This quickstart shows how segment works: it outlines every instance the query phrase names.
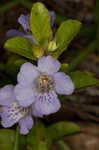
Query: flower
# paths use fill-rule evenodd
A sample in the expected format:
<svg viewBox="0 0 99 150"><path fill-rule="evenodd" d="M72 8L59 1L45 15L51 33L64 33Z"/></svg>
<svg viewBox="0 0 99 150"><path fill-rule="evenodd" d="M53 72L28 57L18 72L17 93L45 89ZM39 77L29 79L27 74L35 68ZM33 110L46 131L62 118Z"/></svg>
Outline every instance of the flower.
<svg viewBox="0 0 99 150"><path fill-rule="evenodd" d="M23 14L22 13L18 19L19 24L23 27L24 31L25 32L21 32L17 30L13 29L12 29L7 32L7 36L10 37L22 36L26 38L31 42L37 44L38 44L38 43L32 33L30 27L30 14L25 15ZM56 18L54 11L49 11L50 16L50 20L51 26L53 26L55 18Z"/></svg>
<svg viewBox="0 0 99 150"><path fill-rule="evenodd" d="M56 18L56 16L54 11L49 11L50 17L50 22L52 27L54 25L54 21Z"/></svg>
<svg viewBox="0 0 99 150"><path fill-rule="evenodd" d="M30 29L30 14L25 15L21 14L18 19L18 23L23 27L24 31L25 32L21 32L15 29L12 29L7 32L7 36L10 37L22 36L26 38L32 43L36 43L37 45L37 42Z"/></svg>
<svg viewBox="0 0 99 150"><path fill-rule="evenodd" d="M1 106L0 111L0 115L2 119L1 123L3 127L7 128L12 126L18 122L19 122L20 128L20 133L25 135L26 134L27 134L32 127L34 123L33 122L32 115L31 117L32 113L32 106L25 108L19 105L18 102L15 97L14 90L14 86L12 85L7 85L1 89L0 92L0 104Z"/></svg>
<svg viewBox="0 0 99 150"><path fill-rule="evenodd" d="M32 104L33 104L34 110L34 114L37 116L42 115L46 115L57 112L60 109L61 105L59 100L57 94L62 94L69 95L73 93L74 89L74 85L70 77L63 72L58 72L61 66L60 62L59 61L52 58L52 56L42 56L38 61L38 65L37 67L32 64L28 62L23 64L21 67L17 77L18 83L15 88L15 92L16 98L19 104L24 107L28 107Z"/></svg>

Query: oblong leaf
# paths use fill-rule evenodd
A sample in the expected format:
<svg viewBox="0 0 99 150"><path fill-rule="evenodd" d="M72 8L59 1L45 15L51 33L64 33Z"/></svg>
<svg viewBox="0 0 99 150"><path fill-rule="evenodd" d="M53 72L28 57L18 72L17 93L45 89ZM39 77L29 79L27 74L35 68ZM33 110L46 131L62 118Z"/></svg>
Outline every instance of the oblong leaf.
<svg viewBox="0 0 99 150"><path fill-rule="evenodd" d="M0 129L0 150L14 150L14 146L16 142L16 140L15 131L11 129ZM18 150L26 150L26 137L22 135L19 135L19 146Z"/></svg>
<svg viewBox="0 0 99 150"><path fill-rule="evenodd" d="M69 74L75 86L76 91L77 90L84 89L88 87L99 85L99 80L94 77L92 73L85 72L75 71L77 72L72 72Z"/></svg>
<svg viewBox="0 0 99 150"><path fill-rule="evenodd" d="M30 59L35 60L36 59L33 54L32 49L32 43L29 42L26 38L22 37L14 37L16 38L12 38L8 40L7 40L4 46L5 48L12 52L20 55Z"/></svg>
<svg viewBox="0 0 99 150"><path fill-rule="evenodd" d="M58 47L55 52L52 53L52 55L56 58L58 58L63 51L67 49L67 47L69 44L73 39L79 31L81 26L81 23L79 21L73 20L66 20L68 21L64 21L60 26L57 32L56 31L56 35L55 38L57 47Z"/></svg>
<svg viewBox="0 0 99 150"><path fill-rule="evenodd" d="M38 124L34 125L32 129L27 136L27 149L32 150L49 150L51 142L51 140L49 136L49 133L47 132L47 128L44 128L46 127L42 124L44 123L39 122Z"/></svg>
<svg viewBox="0 0 99 150"><path fill-rule="evenodd" d="M51 139L55 140L59 140L60 139L64 136L70 135L75 133L80 132L80 127L74 123L70 122L59 122L57 123L56 123L52 125L48 128Z"/></svg>
<svg viewBox="0 0 99 150"><path fill-rule="evenodd" d="M15 132L13 130L7 129L0 129L0 149L3 150L13 150L15 139Z"/></svg>
<svg viewBox="0 0 99 150"><path fill-rule="evenodd" d="M50 16L47 9L45 7L42 3L38 2L34 4L31 12L30 23L31 30L34 36L38 42L43 42L45 40L50 40L52 37L52 33L50 23Z"/></svg>
<svg viewBox="0 0 99 150"><path fill-rule="evenodd" d="M62 150L72 150L70 148L64 141L60 140L57 142L57 143Z"/></svg>

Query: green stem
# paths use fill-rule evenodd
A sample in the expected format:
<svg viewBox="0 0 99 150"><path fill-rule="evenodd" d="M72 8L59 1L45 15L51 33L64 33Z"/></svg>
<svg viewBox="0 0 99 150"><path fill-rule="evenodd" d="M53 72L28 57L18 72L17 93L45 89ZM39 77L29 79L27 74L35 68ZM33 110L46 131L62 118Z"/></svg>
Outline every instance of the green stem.
<svg viewBox="0 0 99 150"><path fill-rule="evenodd" d="M61 140L59 141L58 142L59 147L63 150L70 150L70 148Z"/></svg>
<svg viewBox="0 0 99 150"><path fill-rule="evenodd" d="M16 133L15 144L13 150L19 150L19 126L18 125L16 129Z"/></svg>
<svg viewBox="0 0 99 150"><path fill-rule="evenodd" d="M92 42L90 42L92 43L88 45L84 50L82 49L80 53L77 55L79 56L77 56L73 59L69 65L68 70L67 68L67 72L71 72L72 71L85 59L90 55L88 54L90 54L96 50L96 42L94 41Z"/></svg>

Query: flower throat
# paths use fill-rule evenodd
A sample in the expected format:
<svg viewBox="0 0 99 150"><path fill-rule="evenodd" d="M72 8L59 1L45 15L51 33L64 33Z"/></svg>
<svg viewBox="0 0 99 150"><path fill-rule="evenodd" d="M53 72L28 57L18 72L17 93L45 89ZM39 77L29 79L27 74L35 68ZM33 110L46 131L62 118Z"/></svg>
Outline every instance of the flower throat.
<svg viewBox="0 0 99 150"><path fill-rule="evenodd" d="M37 78L36 82L36 86L39 92L43 93L48 92L52 90L54 90L54 83L52 77L47 75L41 75Z"/></svg>

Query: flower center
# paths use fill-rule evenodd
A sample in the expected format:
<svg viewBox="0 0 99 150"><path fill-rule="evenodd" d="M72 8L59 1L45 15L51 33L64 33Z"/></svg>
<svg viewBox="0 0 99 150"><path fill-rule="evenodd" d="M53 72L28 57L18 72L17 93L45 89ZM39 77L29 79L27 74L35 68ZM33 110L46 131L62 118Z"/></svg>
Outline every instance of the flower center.
<svg viewBox="0 0 99 150"><path fill-rule="evenodd" d="M37 78L36 83L36 88L37 88L39 92L44 92L42 93L46 92L50 92L49 91L54 89L54 83L52 77L47 75L41 75Z"/></svg>

